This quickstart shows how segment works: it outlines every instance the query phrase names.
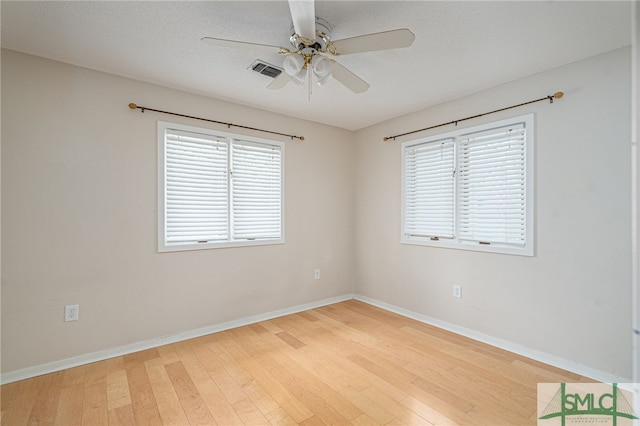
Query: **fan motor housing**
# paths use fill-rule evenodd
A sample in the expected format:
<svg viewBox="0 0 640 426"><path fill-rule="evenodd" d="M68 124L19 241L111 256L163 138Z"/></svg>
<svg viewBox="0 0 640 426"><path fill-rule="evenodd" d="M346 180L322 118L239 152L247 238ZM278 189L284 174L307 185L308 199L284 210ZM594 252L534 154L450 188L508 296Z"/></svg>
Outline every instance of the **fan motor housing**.
<svg viewBox="0 0 640 426"><path fill-rule="evenodd" d="M301 49L308 47L317 50L321 50L325 49L330 42L330 38L331 28L328 22L322 18L316 17L316 39L314 44L306 46L300 39L299 35L295 31L293 23L291 27L291 31L290 44L296 49Z"/></svg>

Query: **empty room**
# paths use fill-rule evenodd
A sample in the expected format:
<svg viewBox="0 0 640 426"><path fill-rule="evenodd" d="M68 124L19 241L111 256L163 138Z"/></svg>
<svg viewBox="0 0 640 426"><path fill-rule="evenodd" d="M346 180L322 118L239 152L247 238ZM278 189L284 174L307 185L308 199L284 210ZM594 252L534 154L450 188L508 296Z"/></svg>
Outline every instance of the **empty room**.
<svg viewBox="0 0 640 426"><path fill-rule="evenodd" d="M636 5L629 1L533 1L529 2L280 0L272 1L1 1L1 296L1 425L188 425L345 424L378 425L490 425L631 424L638 419L638 250L637 128Z"/></svg>

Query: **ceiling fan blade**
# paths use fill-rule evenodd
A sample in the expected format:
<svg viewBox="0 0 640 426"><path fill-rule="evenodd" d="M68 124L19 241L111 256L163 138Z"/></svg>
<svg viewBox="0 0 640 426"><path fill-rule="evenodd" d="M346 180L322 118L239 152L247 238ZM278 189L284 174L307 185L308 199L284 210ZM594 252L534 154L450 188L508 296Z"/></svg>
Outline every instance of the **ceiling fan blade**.
<svg viewBox="0 0 640 426"><path fill-rule="evenodd" d="M274 50L278 51L284 49L278 46L247 42L207 37L204 37L200 40L208 45L220 47L245 48L262 49L267 48L273 51Z"/></svg>
<svg viewBox="0 0 640 426"><path fill-rule="evenodd" d="M331 73L334 78L341 83L346 87L353 92L357 94L362 93L368 90L369 84L343 66L336 62L332 60L331 63Z"/></svg>
<svg viewBox="0 0 640 426"><path fill-rule="evenodd" d="M273 90L278 90L283 88L289 81L290 80L289 75L284 72L281 72L279 76L274 79L267 87L268 89Z"/></svg>
<svg viewBox="0 0 640 426"><path fill-rule="evenodd" d="M394 30L359 36L333 41L333 45L337 55L342 55L358 53L408 47L413 43L415 36L408 28Z"/></svg>
<svg viewBox="0 0 640 426"><path fill-rule="evenodd" d="M315 21L316 23L314 0L289 0L289 6L295 33L301 37L310 40L312 45L316 39Z"/></svg>

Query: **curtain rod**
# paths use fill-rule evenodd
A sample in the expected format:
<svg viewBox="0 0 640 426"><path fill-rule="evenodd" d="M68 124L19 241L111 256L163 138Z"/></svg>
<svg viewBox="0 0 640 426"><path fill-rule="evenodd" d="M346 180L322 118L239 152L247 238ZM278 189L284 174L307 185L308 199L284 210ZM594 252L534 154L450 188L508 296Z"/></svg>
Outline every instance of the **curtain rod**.
<svg viewBox="0 0 640 426"><path fill-rule="evenodd" d="M293 140L294 138L303 141L305 136L298 136L267 130L256 128L240 125L204 118L182 114L165 111L136 105L135 103L129 103L129 108L133 110L140 109L143 114L146 110L160 113L183 117L198 120L221 124L225 125L229 127L236 127L251 130L267 133L283 136L289 137Z"/></svg>
<svg viewBox="0 0 640 426"><path fill-rule="evenodd" d="M459 122L495 113L510 109L545 100L549 100L552 104L554 99L559 99L563 97L564 93L560 91L548 96L534 100L507 107L484 113L455 120L449 122L436 125L417 130L412 131L392 136L384 137L383 140L386 141L392 139L394 140L398 137L404 136L444 126L451 124L457 125Z"/></svg>

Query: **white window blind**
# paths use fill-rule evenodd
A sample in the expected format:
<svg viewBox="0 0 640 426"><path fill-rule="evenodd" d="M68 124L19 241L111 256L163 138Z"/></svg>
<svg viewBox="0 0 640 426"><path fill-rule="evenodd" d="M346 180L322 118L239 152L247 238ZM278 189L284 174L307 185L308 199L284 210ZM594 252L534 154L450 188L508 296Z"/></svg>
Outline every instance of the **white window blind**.
<svg viewBox="0 0 640 426"><path fill-rule="evenodd" d="M279 238L281 234L281 189L282 185L281 176L281 151L279 146L271 146L242 141L232 143L232 188L233 238L238 239L252 239Z"/></svg>
<svg viewBox="0 0 640 426"><path fill-rule="evenodd" d="M459 234L461 239L486 243L500 243L519 246L524 246L526 239L526 182L525 129L522 123L516 125L494 129L472 134L459 140L459 178L458 182L459 204Z"/></svg>
<svg viewBox="0 0 640 426"><path fill-rule="evenodd" d="M403 156L402 219L402 242L406 243L514 254L533 255L533 115L524 116L467 129L456 130L446 134L404 143L402 149Z"/></svg>
<svg viewBox="0 0 640 426"><path fill-rule="evenodd" d="M454 238L454 147L453 138L436 141L405 147L405 202L404 206L405 216L405 237Z"/></svg>
<svg viewBox="0 0 640 426"><path fill-rule="evenodd" d="M158 122L159 164L158 251L168 251L257 244L269 244L283 242L283 144L275 141L237 139L237 135L169 123Z"/></svg>
<svg viewBox="0 0 640 426"><path fill-rule="evenodd" d="M227 167L227 144L208 136L194 133L189 134L168 128L166 133L165 156L165 205L166 239L167 243L201 242L226 240L228 236L228 190Z"/></svg>

